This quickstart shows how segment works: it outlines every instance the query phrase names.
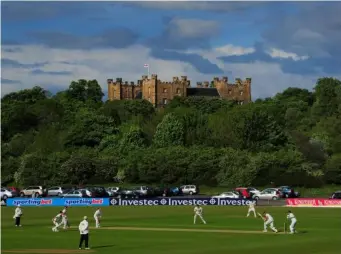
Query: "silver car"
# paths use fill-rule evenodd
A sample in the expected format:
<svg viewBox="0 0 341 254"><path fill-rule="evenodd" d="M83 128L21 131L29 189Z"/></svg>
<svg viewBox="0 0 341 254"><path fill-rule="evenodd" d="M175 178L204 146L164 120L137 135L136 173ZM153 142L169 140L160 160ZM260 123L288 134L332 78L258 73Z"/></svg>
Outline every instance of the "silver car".
<svg viewBox="0 0 341 254"><path fill-rule="evenodd" d="M200 194L199 193L199 188L195 185L184 185L179 188L181 189L183 194L186 195Z"/></svg>
<svg viewBox="0 0 341 254"><path fill-rule="evenodd" d="M73 190L69 192L62 195L63 198L81 198L88 197L85 191L83 190Z"/></svg>
<svg viewBox="0 0 341 254"><path fill-rule="evenodd" d="M60 186L56 186L48 188L47 193L48 196L61 196L65 193L66 193L67 190L64 188Z"/></svg>
<svg viewBox="0 0 341 254"><path fill-rule="evenodd" d="M264 190L259 193L256 193L253 197L254 199L269 200L276 200L280 199L280 194L278 190L274 188L269 188Z"/></svg>

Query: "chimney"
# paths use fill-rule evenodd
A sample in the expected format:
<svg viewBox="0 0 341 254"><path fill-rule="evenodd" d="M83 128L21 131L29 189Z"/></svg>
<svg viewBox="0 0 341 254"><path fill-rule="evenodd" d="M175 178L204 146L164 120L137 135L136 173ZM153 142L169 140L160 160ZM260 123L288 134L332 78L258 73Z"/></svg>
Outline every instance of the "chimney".
<svg viewBox="0 0 341 254"><path fill-rule="evenodd" d="M202 86L202 82L197 82L197 88L201 88Z"/></svg>
<svg viewBox="0 0 341 254"><path fill-rule="evenodd" d="M113 79L107 79L107 83L109 84L113 83Z"/></svg>
<svg viewBox="0 0 341 254"><path fill-rule="evenodd" d="M122 78L116 78L116 83L122 83Z"/></svg>
<svg viewBox="0 0 341 254"><path fill-rule="evenodd" d="M207 81L204 82L204 87L207 88L209 87L209 82Z"/></svg>
<svg viewBox="0 0 341 254"><path fill-rule="evenodd" d="M173 77L173 82L176 82L180 79L178 77Z"/></svg>
<svg viewBox="0 0 341 254"><path fill-rule="evenodd" d="M223 80L223 82L228 83L228 76L227 78L226 76L222 78Z"/></svg>

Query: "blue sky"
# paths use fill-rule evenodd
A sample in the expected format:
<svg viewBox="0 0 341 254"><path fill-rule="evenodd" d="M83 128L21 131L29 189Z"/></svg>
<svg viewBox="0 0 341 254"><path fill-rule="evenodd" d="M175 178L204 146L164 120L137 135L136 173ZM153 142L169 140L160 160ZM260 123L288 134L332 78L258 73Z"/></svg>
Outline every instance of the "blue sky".
<svg viewBox="0 0 341 254"><path fill-rule="evenodd" d="M187 75L194 86L197 81L210 81L215 76L228 76L231 83L236 78L252 77L252 98L272 96L290 86L312 89L318 77L331 76L341 79L341 2L336 2L1 2L1 68L2 94L38 85L54 92L67 88L72 80L83 79L97 79L106 93L106 79L120 77L128 81L135 81L147 72L143 65L149 63L151 73L156 73L163 80L171 80L173 76Z"/></svg>

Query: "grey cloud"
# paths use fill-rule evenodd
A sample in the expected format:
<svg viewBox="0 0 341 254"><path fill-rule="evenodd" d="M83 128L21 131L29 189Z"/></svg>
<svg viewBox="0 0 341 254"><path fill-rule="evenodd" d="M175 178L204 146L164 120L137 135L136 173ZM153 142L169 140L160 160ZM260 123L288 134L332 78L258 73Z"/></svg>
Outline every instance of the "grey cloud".
<svg viewBox="0 0 341 254"><path fill-rule="evenodd" d="M165 26L164 30L159 36L152 38L147 39L145 43L148 47L156 48L161 49L182 50L192 48L196 48L207 49L211 47L210 42L211 38L219 34L219 25L217 22L210 20L191 19L171 18L164 18Z"/></svg>
<svg viewBox="0 0 341 254"><path fill-rule="evenodd" d="M150 52L153 57L165 60L176 61L180 61L185 62L190 64L197 69L200 73L207 74L220 74L224 72L217 66L218 65L212 63L208 60L196 54L191 54L181 53L159 49L154 49Z"/></svg>
<svg viewBox="0 0 341 254"><path fill-rule="evenodd" d="M4 84L12 85L13 83L13 85L18 84L22 84L21 81L17 80L13 80L2 78L1 79L1 83Z"/></svg>
<svg viewBox="0 0 341 254"><path fill-rule="evenodd" d="M18 1L14 2L1 2L1 18L3 22L18 22L44 19L44 20L57 17L72 16L77 15L77 16L86 14L87 15L93 15L97 13L100 16L107 12L106 7L109 4L105 3L99 4L96 2L43 2L31 2Z"/></svg>
<svg viewBox="0 0 341 254"><path fill-rule="evenodd" d="M1 64L3 68L36 68L41 67L47 64L48 64L48 62L44 62L38 63L27 64L21 63L15 60L4 58L1 59Z"/></svg>
<svg viewBox="0 0 341 254"><path fill-rule="evenodd" d="M17 47L18 48L9 48L1 49L5 52L12 53L18 52L21 52L22 50L21 49Z"/></svg>
<svg viewBox="0 0 341 254"><path fill-rule="evenodd" d="M226 12L239 11L260 6L268 3L260 2L225 2L221 1L217 2L213 1L166 1L154 2L142 1L140 2L125 2L124 5L132 6L135 7L159 9L168 10L188 10L203 11L222 12Z"/></svg>
<svg viewBox="0 0 341 254"><path fill-rule="evenodd" d="M40 69L36 69L31 71L31 74L36 75L71 75L72 73L73 72L67 71L44 71Z"/></svg>
<svg viewBox="0 0 341 254"><path fill-rule="evenodd" d="M127 28L114 28L105 31L99 35L87 36L77 36L70 34L59 32L33 32L29 34L34 40L47 46L53 48L76 49L108 48L124 48L129 46L135 43L138 39L138 35L134 32Z"/></svg>
<svg viewBox="0 0 341 254"><path fill-rule="evenodd" d="M261 43L256 43L255 47L256 51L252 54L236 57L221 57L225 62L236 63L248 63L258 61L277 63L280 65L282 70L286 73L309 75L336 75L341 73L341 15L341 3L331 2L315 3L306 2L294 4L299 8L299 12L295 14L282 15L276 18L272 15L267 19L267 23L272 25L262 34L263 39ZM275 48L302 56L309 56L309 59L301 61L295 61L291 59L287 59L273 58L264 52L271 48Z"/></svg>

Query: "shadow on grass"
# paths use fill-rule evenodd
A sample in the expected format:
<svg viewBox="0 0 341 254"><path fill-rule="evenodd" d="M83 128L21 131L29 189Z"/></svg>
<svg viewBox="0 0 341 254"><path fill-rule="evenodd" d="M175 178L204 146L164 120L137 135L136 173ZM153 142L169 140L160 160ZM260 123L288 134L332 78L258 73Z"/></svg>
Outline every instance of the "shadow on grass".
<svg viewBox="0 0 341 254"><path fill-rule="evenodd" d="M113 245L104 245L92 247L92 249L97 249L108 248L116 246L112 244Z"/></svg>

